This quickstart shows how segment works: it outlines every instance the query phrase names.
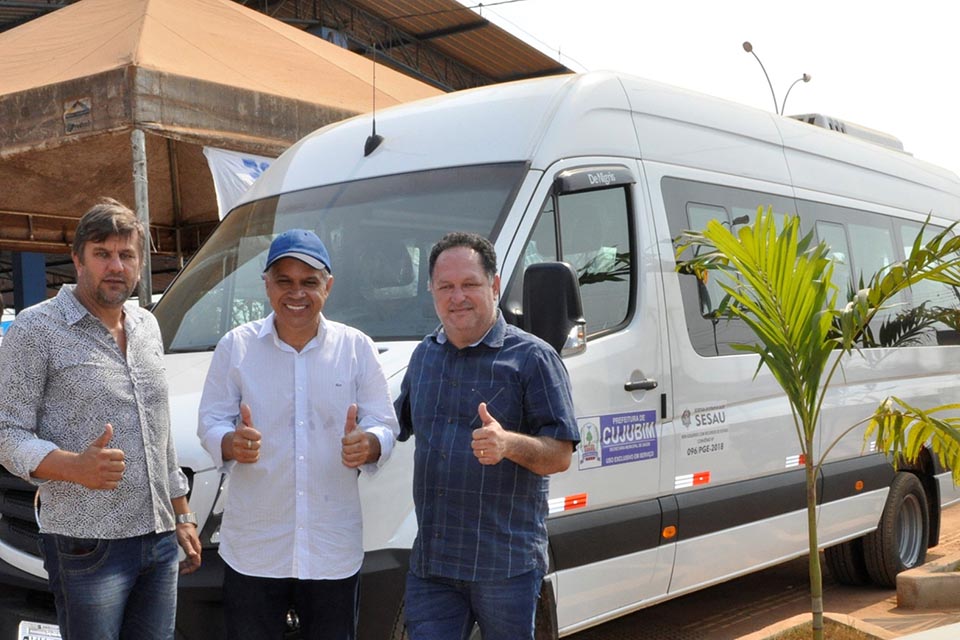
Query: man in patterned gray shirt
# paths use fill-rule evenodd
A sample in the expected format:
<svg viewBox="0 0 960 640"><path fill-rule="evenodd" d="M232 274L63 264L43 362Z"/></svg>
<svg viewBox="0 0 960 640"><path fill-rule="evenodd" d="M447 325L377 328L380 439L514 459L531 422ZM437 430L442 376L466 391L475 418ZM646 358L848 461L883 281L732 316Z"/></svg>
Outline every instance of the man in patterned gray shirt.
<svg viewBox="0 0 960 640"><path fill-rule="evenodd" d="M78 284L63 287L55 298L21 312L0 344L0 461L9 471L39 486L41 546L57 609L60 631L64 640L126 638L173 639L179 546L187 553L179 571L188 573L199 567L201 547L187 499L188 483L177 462L170 431L167 385L164 374L160 330L152 314L127 301L139 281L145 230L132 212L115 200L103 199L80 219L72 249Z"/></svg>

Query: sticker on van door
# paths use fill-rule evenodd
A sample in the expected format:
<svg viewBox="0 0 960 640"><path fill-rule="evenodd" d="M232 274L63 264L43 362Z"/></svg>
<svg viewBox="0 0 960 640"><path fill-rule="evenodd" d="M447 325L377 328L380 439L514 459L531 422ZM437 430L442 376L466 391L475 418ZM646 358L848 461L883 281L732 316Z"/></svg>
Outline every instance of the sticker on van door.
<svg viewBox="0 0 960 640"><path fill-rule="evenodd" d="M658 458L658 447L656 426L657 414L656 410L578 418L581 441L578 450L578 469L588 469Z"/></svg>
<svg viewBox="0 0 960 640"><path fill-rule="evenodd" d="M729 449L729 430L725 403L710 405L684 410L681 415L682 432L680 433L681 453L684 457L690 457L721 453Z"/></svg>

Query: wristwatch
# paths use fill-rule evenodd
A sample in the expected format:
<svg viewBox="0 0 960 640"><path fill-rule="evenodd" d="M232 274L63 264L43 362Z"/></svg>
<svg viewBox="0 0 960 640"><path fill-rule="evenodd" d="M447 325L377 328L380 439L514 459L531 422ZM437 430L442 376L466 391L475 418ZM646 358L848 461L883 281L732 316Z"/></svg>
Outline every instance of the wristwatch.
<svg viewBox="0 0 960 640"><path fill-rule="evenodd" d="M198 527L198 523L196 515L194 512L187 512L189 513L177 514L176 517L176 524L191 524Z"/></svg>

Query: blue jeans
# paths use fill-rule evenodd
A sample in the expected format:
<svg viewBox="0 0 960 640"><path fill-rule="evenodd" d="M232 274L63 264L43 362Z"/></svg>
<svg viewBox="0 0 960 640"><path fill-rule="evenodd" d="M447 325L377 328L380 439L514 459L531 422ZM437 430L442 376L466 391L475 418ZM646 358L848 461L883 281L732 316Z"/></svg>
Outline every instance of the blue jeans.
<svg viewBox="0 0 960 640"><path fill-rule="evenodd" d="M178 571L178 544L173 531L120 539L99 539L77 538L53 534L41 534L41 548L50 586L54 596L61 636L65 640L92 640L129 639L172 640L174 636Z"/></svg>
<svg viewBox="0 0 960 640"><path fill-rule="evenodd" d="M287 611L294 609L299 620L302 638L324 640L355 640L359 600L359 573L347 578L338 580L303 580L291 578L270 578L247 576L225 565L223 592L227 637L231 640L280 640L285 635Z"/></svg>
<svg viewBox="0 0 960 640"><path fill-rule="evenodd" d="M410 573L406 576L405 611L407 631L411 640L468 640L475 621L479 626L483 640L533 640L537 599L541 590L542 574L536 570L510 578L496 581L470 582L440 578L420 578Z"/></svg>

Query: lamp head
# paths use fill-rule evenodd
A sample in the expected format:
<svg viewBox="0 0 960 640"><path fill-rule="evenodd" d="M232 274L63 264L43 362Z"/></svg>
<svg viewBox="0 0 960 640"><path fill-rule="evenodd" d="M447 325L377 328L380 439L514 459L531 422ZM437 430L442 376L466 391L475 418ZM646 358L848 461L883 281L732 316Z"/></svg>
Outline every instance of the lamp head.
<svg viewBox="0 0 960 640"><path fill-rule="evenodd" d="M807 83L808 82L812 79L812 76L810 74L804 73L802 77L803 82Z"/></svg>
<svg viewBox="0 0 960 640"><path fill-rule="evenodd" d="M752 52L753 46L752 48L752 44L748 41L744 41L742 45L743 48L745 52Z"/></svg>

